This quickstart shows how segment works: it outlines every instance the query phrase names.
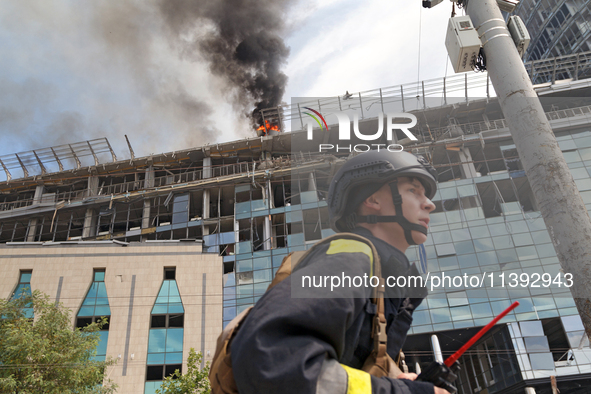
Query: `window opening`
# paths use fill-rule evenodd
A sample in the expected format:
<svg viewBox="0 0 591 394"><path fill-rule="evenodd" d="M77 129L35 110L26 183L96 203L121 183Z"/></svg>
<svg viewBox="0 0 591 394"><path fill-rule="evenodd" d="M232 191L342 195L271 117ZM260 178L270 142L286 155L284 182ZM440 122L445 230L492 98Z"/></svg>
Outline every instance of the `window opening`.
<svg viewBox="0 0 591 394"><path fill-rule="evenodd" d="M321 233L321 228L320 217L319 212L317 207L312 209L304 210L303 215L304 231L305 241L311 241L318 240L322 238Z"/></svg>
<svg viewBox="0 0 591 394"><path fill-rule="evenodd" d="M265 218L263 217L257 217L253 219L253 224L252 228L253 232L252 235L252 239L253 251L264 250L265 238L264 230L263 230Z"/></svg>
<svg viewBox="0 0 591 394"><path fill-rule="evenodd" d="M106 271L103 269L95 269L93 273L93 281L80 308L76 317L75 327L79 328L83 328L90 324L98 321L103 318L107 318L107 324L104 324L99 332L100 337L96 355L94 359L98 361L105 361L109 332L110 317L111 313L107 293L104 280Z"/></svg>
<svg viewBox="0 0 591 394"><path fill-rule="evenodd" d="M21 270L19 277L19 281L12 295L11 299L14 300L23 297L32 296L31 284L32 270ZM32 319L34 316L34 311L32 305L24 308L23 311L26 318Z"/></svg>
<svg viewBox="0 0 591 394"><path fill-rule="evenodd" d="M548 342L554 361L569 361L569 355L570 345L565 331L561 322L560 318L542 319L542 325L544 333L548 339Z"/></svg>
<svg viewBox="0 0 591 394"><path fill-rule="evenodd" d="M172 215L172 223L175 224L181 223L185 223L189 221L189 195L187 192L186 194L182 194L174 196L173 210Z"/></svg>
<svg viewBox="0 0 591 394"><path fill-rule="evenodd" d="M164 279L167 280L174 280L176 277L176 269L175 267L171 267L169 268L165 268L164 271Z"/></svg>
<svg viewBox="0 0 591 394"><path fill-rule="evenodd" d="M184 330L184 309L176 280L176 267L165 267L164 272L164 279L151 312L146 373L145 393L153 393L161 384L164 378L173 374L176 369L182 372L182 365Z"/></svg>

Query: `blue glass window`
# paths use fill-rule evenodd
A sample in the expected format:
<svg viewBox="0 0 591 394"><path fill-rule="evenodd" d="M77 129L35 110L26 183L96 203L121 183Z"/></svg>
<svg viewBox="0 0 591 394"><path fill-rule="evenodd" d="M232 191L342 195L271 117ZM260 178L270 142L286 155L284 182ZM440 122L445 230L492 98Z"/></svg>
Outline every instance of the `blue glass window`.
<svg viewBox="0 0 591 394"><path fill-rule="evenodd" d="M174 224L181 223L185 223L189 221L189 194L176 195L174 198L173 209L172 223Z"/></svg>
<svg viewBox="0 0 591 394"><path fill-rule="evenodd" d="M440 257L443 256L447 256L456 254L456 251L453 243L448 243L450 244L439 245L435 245L437 255Z"/></svg>
<svg viewBox="0 0 591 394"><path fill-rule="evenodd" d="M457 254L460 255L471 253L474 253L475 251L472 241L470 240L471 241L466 241L454 243L454 246Z"/></svg>
<svg viewBox="0 0 591 394"><path fill-rule="evenodd" d="M164 279L160 289L151 313L151 327L149 332L145 394L152 393L155 388L159 388L164 377L171 375L176 370L182 371L183 346L184 334L184 309L175 276L176 272L174 268L165 268Z"/></svg>
<svg viewBox="0 0 591 394"><path fill-rule="evenodd" d="M433 233L432 236L435 244L448 244L452 242L452 237L450 232L449 231L445 231L443 232Z"/></svg>
<svg viewBox="0 0 591 394"><path fill-rule="evenodd" d="M23 296L31 296L32 294L30 281L32 276L32 271L21 271L20 273L19 282L11 298L13 299L17 299ZM34 312L32 306L30 307L26 307L23 311L26 317L32 319L34 316Z"/></svg>
<svg viewBox="0 0 591 394"><path fill-rule="evenodd" d="M492 311L489 303L482 303L478 304L473 304L469 307L471 307L471 311L474 318L485 318L492 317Z"/></svg>
<svg viewBox="0 0 591 394"><path fill-rule="evenodd" d="M431 324L431 321L429 315L429 311L427 310L422 310L420 311L415 311L413 314L413 325L416 326L420 325Z"/></svg>
<svg viewBox="0 0 591 394"><path fill-rule="evenodd" d="M253 259L253 268L254 270L265 269L271 268L271 257L263 257L261 258Z"/></svg>
<svg viewBox="0 0 591 394"><path fill-rule="evenodd" d="M458 307L454 307L450 308L450 311L452 316L452 320L455 321L463 320L472 318L471 312L469 306L460 306Z"/></svg>
<svg viewBox="0 0 591 394"><path fill-rule="evenodd" d="M446 323L451 321L450 311L451 310L447 308L443 308L441 309L431 309L430 311L432 323Z"/></svg>
<svg viewBox="0 0 591 394"><path fill-rule="evenodd" d="M254 271L253 274L253 278L255 283L262 282L270 282L272 279L272 274L271 269L264 269L266 270Z"/></svg>
<svg viewBox="0 0 591 394"><path fill-rule="evenodd" d="M83 328L90 324L99 320L103 317L107 318L107 324L104 325L99 332L100 338L96 353L95 360L100 361L105 361L108 339L108 333L111 313L106 289L104 281L105 277L105 269L96 269L93 274L93 281L79 310L76 319L76 327Z"/></svg>
<svg viewBox="0 0 591 394"><path fill-rule="evenodd" d="M247 202L236 203L235 206L235 212L236 214L243 213L250 213L251 209L250 201L245 201Z"/></svg>
<svg viewBox="0 0 591 394"><path fill-rule="evenodd" d="M454 243L462 241L470 241L471 239L470 233L468 229L466 228L462 228L464 229L460 229L452 230L451 232Z"/></svg>
<svg viewBox="0 0 591 394"><path fill-rule="evenodd" d="M490 251L494 250L494 248L493 243L491 238L481 238L479 239L474 239L473 242L475 247L475 251L477 252Z"/></svg>
<svg viewBox="0 0 591 394"><path fill-rule="evenodd" d="M523 247L517 247L516 250L519 260L524 260L537 258L538 256L536 249L534 246L525 246Z"/></svg>

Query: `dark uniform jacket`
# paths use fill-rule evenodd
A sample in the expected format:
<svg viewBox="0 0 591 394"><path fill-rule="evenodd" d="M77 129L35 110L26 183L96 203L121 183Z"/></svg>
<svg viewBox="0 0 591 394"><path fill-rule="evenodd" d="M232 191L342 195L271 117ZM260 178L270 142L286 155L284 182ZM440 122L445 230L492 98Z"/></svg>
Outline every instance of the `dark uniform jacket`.
<svg viewBox="0 0 591 394"><path fill-rule="evenodd" d="M231 355L235 380L241 394L278 393L285 394L317 393L354 394L433 394L433 384L402 379L376 378L360 370L373 349L373 341L371 337L372 319L377 309L369 298L369 290L363 287L330 291L330 278L327 286L295 289L309 278L320 280L332 276L360 276L373 274L371 249L360 241L338 240L326 245L321 245L299 264L290 277L269 290L257 303L248 316L231 344ZM423 298L408 298L402 289L392 289L385 301L388 341L388 352L393 359L397 357L412 321L412 313ZM410 267L408 259L401 251L374 236L367 229L357 228L354 232L369 239L377 249L381 261L383 278L408 273ZM306 295L302 298L302 289Z"/></svg>

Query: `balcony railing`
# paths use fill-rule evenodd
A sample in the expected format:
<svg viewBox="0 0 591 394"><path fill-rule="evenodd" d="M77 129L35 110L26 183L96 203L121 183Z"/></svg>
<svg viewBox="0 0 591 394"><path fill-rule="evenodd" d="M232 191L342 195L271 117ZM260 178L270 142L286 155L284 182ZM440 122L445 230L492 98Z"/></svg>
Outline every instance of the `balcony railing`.
<svg viewBox="0 0 591 394"><path fill-rule="evenodd" d="M307 119L305 106L320 112L329 124L336 124L336 117L328 116L337 112L353 110L360 114L361 119L376 116L379 111L384 112L394 110L405 112L410 110L432 108L471 98L496 96L488 77L488 73L464 73L442 78L347 94L342 96L311 99L307 99L287 105L263 109L261 113L264 119L279 126L283 131L292 131L304 129ZM534 61L525 63L525 67L533 83L537 84L554 83L559 80L571 79L576 80L591 76L591 51Z"/></svg>

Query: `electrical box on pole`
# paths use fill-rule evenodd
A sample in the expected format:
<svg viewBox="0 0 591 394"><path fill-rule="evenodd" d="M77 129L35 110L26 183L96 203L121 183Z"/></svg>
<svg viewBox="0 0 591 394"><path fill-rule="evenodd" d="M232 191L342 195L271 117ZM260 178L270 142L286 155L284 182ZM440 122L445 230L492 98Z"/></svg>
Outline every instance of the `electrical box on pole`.
<svg viewBox="0 0 591 394"><path fill-rule="evenodd" d="M455 72L459 73L473 70L474 65L477 59L481 45L481 42L477 32L472 23L468 15L451 18L449 20L445 44L453 67Z"/></svg>
<svg viewBox="0 0 591 394"><path fill-rule="evenodd" d="M523 56L530 42L530 36L524 23L519 16L510 16L507 23L507 26L513 40L520 55Z"/></svg>

